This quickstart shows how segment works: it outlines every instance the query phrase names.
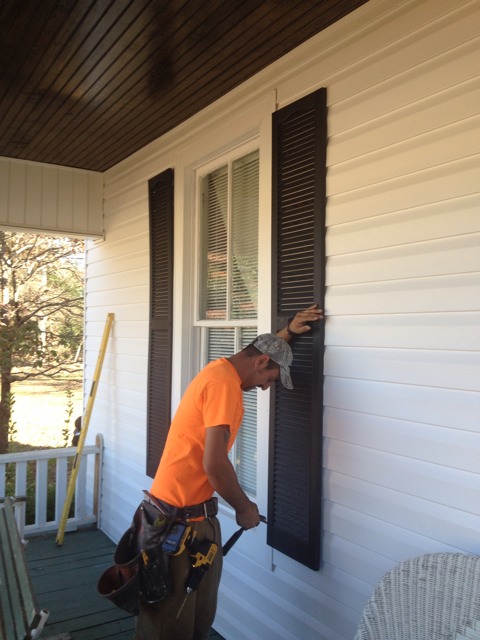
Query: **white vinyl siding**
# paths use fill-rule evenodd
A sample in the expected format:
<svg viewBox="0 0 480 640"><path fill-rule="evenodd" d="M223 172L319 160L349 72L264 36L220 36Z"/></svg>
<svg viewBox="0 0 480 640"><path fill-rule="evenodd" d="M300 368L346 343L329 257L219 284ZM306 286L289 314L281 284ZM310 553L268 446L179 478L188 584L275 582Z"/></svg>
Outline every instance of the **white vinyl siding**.
<svg viewBox="0 0 480 640"><path fill-rule="evenodd" d="M480 248L480 0L372 0L300 47L187 123L105 174L105 241L90 243L87 272L86 385L89 389L107 311L116 313L88 436L102 431L105 441L101 527L118 541L150 481L144 475L149 282L147 180L169 166L176 167L173 407L201 363L191 361L199 351L190 332L196 307L193 256L196 251L194 167L255 138L260 150L260 187L259 252L264 266L269 264L271 233L269 202L270 184L271 112L324 85L328 98L327 261L322 564L317 573L266 547L264 524L243 534L225 560L214 627L229 640L350 640L372 587L393 564L414 555L444 550L480 553L479 461L480 439L480 270L478 260ZM270 331L270 272L259 274L258 330ZM259 404L257 474L268 466L268 416ZM225 538L237 528L233 517L222 510L221 519ZM228 322L248 326L248 318Z"/></svg>
<svg viewBox="0 0 480 640"><path fill-rule="evenodd" d="M57 234L99 237L103 236L103 173L9 158L0 157L0 225L20 230L35 230Z"/></svg>
<svg viewBox="0 0 480 640"><path fill-rule="evenodd" d="M273 554L278 581L270 580L242 560L227 565L222 578L223 615L216 627L232 639L243 637L231 618L233 611L249 611L249 629L263 628L253 637L351 639L365 601L381 575L399 561L418 554L441 550L480 553L479 425L480 405L480 68L480 2L434 2L370 3L348 18L351 29L334 28L303 48L305 65L278 86L277 99L280 107L315 87L327 86L329 135L327 179L327 270L324 433L323 562L318 575L302 570L280 554ZM262 614L271 610L271 622Z"/></svg>

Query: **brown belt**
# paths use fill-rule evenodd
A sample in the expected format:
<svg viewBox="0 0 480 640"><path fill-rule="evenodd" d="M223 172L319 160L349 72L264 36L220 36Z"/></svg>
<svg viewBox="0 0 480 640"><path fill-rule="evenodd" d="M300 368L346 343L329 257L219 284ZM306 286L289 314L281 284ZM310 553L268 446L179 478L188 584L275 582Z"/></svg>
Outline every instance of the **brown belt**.
<svg viewBox="0 0 480 640"><path fill-rule="evenodd" d="M161 500L144 490L145 499L160 510L165 516L175 520L190 520L200 518L202 517L207 518L217 515L218 511L218 499L214 497L207 501L195 505L183 507L176 507Z"/></svg>

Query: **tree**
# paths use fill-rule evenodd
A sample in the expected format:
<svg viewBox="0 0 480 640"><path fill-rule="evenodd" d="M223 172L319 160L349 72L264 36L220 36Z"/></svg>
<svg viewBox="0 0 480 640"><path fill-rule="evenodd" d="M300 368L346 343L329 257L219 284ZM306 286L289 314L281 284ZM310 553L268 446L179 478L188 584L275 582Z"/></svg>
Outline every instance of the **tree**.
<svg viewBox="0 0 480 640"><path fill-rule="evenodd" d="M12 393L12 384L34 377L45 376L55 378L67 371L71 373L73 367L79 369L81 365L77 358L83 338L83 241L66 238L55 238L31 234L11 233L0 231L0 284L2 297L0 301L0 453L8 452L8 429L11 417Z"/></svg>

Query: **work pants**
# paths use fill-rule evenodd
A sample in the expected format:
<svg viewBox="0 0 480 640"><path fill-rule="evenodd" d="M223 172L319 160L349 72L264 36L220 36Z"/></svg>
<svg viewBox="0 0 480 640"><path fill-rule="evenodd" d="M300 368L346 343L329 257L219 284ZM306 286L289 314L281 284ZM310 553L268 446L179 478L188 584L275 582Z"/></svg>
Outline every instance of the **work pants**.
<svg viewBox="0 0 480 640"><path fill-rule="evenodd" d="M136 631L135 640L202 640L206 638L214 620L217 604L217 596L223 562L222 553L220 523L215 516L206 520L191 523L195 536L198 541L206 539L213 541L219 546L212 565L203 576L197 589L188 596L178 619L177 615L185 598L186 592L186 583L191 567L191 562L188 549L184 550L180 555L170 557L170 573L172 584L172 593L160 602L153 604L140 604L140 611L136 621Z"/></svg>

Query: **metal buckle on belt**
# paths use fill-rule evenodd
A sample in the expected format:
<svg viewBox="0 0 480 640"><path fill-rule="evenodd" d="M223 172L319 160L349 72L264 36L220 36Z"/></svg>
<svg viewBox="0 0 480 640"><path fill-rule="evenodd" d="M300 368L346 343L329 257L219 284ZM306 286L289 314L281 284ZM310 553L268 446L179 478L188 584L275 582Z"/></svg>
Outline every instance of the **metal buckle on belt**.
<svg viewBox="0 0 480 640"><path fill-rule="evenodd" d="M204 502L203 505L204 511L204 515L207 520L209 517L208 513L208 509L207 502Z"/></svg>

